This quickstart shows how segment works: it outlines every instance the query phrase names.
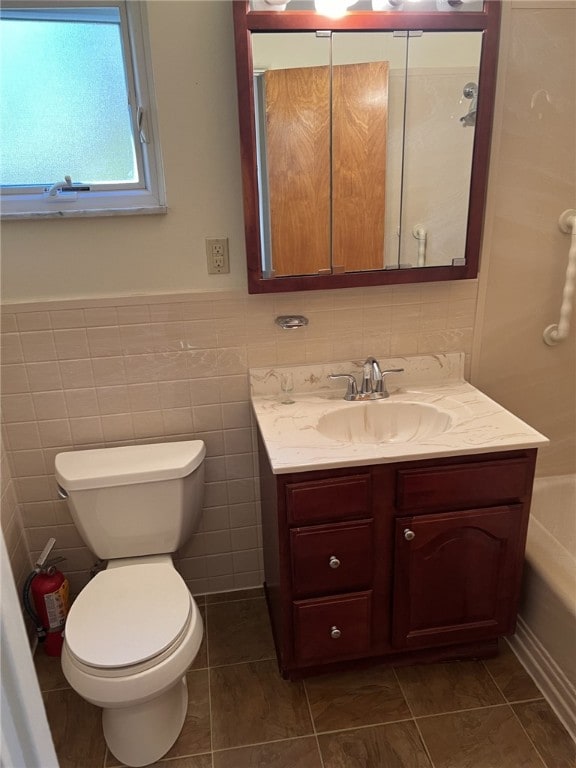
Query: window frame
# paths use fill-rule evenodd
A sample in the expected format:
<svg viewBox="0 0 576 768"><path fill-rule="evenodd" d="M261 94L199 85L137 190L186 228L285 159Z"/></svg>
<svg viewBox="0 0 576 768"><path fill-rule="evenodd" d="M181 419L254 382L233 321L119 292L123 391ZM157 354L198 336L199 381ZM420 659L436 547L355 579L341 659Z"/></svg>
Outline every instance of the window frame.
<svg viewBox="0 0 576 768"><path fill-rule="evenodd" d="M47 187L0 187L0 218L6 219L51 218L146 214L161 214L167 212L163 170L158 127L146 8L145 2L136 0L4 0L1 10L60 10L68 8L115 7L119 9L125 73L130 107L132 131L140 181L119 186L101 184L87 192L75 191L75 200L59 198L56 202L46 200ZM53 183L64 180L54 178Z"/></svg>

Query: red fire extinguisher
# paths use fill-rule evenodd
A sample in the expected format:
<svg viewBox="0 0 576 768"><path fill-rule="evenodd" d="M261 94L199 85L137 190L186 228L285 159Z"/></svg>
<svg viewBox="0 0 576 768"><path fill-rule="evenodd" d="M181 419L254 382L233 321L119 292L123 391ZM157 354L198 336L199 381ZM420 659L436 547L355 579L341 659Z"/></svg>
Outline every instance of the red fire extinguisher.
<svg viewBox="0 0 576 768"><path fill-rule="evenodd" d="M44 644L45 653L50 656L60 656L63 644L63 632L67 615L69 610L69 582L59 570L53 565L64 558L48 561L49 556L56 542L55 538L51 538L46 545L35 565L34 571L28 576L23 591L24 606L36 625L36 629L39 641Z"/></svg>

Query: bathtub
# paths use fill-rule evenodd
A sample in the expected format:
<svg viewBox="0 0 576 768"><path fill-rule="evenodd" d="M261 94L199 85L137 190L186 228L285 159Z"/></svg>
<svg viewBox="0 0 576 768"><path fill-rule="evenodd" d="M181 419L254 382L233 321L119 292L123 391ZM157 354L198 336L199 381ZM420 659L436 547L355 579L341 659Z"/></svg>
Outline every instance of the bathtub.
<svg viewBox="0 0 576 768"><path fill-rule="evenodd" d="M539 478L535 481L527 540L522 599L516 634L509 642L575 740L576 736L576 475Z"/></svg>

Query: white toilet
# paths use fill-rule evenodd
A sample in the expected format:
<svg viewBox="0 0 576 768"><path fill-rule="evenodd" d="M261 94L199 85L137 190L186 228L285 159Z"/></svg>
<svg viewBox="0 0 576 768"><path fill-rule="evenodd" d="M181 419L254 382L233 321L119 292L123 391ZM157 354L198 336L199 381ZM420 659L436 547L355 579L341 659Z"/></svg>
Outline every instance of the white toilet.
<svg viewBox="0 0 576 768"><path fill-rule="evenodd" d="M109 561L106 569L98 573L79 594L68 615L61 663L65 677L80 696L103 709L103 730L108 747L117 759L129 766L145 766L163 757L177 739L185 720L188 698L185 674L198 651L203 637L203 620L187 587L174 566L170 553L175 552L198 527L202 505L205 445L197 440L58 453L54 465L62 496L68 496L71 515L88 547L100 558Z"/></svg>

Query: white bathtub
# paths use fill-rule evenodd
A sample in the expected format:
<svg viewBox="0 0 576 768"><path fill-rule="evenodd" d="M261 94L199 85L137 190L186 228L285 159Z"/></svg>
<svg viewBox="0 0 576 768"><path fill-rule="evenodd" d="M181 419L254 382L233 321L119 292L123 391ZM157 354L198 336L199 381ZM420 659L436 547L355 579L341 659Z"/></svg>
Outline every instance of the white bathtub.
<svg viewBox="0 0 576 768"><path fill-rule="evenodd" d="M576 741L576 474L538 479L535 481L527 543L522 602L516 635L510 639L512 646Z"/></svg>

